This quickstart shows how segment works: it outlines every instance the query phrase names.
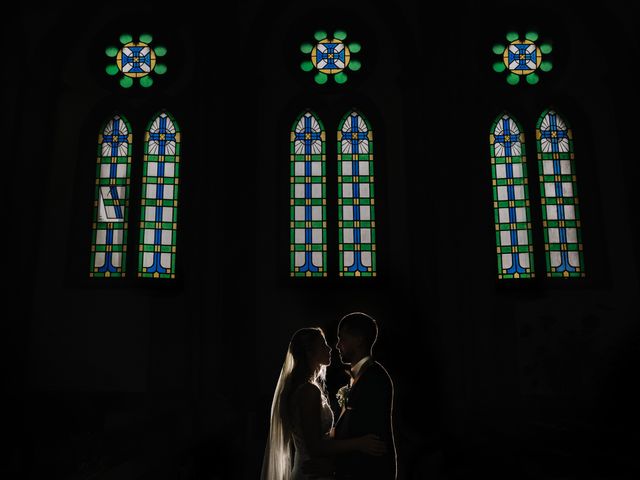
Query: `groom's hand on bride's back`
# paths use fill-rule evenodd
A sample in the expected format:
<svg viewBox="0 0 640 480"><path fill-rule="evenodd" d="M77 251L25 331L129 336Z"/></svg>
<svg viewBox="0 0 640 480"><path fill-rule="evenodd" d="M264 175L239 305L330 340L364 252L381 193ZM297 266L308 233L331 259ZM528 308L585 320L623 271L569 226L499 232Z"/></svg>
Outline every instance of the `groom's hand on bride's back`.
<svg viewBox="0 0 640 480"><path fill-rule="evenodd" d="M324 476L329 476L333 475L334 471L333 461L332 463L328 458L314 458L308 460L303 463L302 468L303 473L311 478L314 478Z"/></svg>

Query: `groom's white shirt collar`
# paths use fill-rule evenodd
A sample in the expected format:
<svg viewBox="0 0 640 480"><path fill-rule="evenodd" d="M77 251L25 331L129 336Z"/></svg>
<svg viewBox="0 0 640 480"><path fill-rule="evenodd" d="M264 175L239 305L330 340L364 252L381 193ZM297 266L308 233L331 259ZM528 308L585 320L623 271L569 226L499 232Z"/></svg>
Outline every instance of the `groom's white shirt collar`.
<svg viewBox="0 0 640 480"><path fill-rule="evenodd" d="M372 357L368 356L363 357L363 358L350 368L353 378L357 377L357 376L360 371L362 367L367 361L371 359L371 358Z"/></svg>

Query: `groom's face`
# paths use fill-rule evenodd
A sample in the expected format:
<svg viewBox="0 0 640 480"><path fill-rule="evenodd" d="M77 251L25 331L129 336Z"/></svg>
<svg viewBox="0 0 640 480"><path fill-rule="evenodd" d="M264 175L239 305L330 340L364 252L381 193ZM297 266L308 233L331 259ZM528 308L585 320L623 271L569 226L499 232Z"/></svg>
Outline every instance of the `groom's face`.
<svg viewBox="0 0 640 480"><path fill-rule="evenodd" d="M337 342L336 346L339 352L342 362L346 364L351 364L353 360L355 353L355 349L358 342L359 338L355 336L347 329L343 328L338 333Z"/></svg>

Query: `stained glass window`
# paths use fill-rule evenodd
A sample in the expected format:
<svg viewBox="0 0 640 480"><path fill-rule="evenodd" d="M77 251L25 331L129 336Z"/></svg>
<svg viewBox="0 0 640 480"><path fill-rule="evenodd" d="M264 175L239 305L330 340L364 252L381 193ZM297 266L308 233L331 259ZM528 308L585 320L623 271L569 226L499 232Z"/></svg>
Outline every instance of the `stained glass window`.
<svg viewBox="0 0 640 480"><path fill-rule="evenodd" d="M518 123L506 113L496 119L491 128L490 145L494 215L497 247L498 279L522 278L530 278L534 276L532 236L524 134Z"/></svg>
<svg viewBox="0 0 640 480"><path fill-rule="evenodd" d="M325 84L331 75L337 84L344 84L348 79L347 73L345 71L347 68L353 71L358 71L361 67L361 62L353 57L353 54L360 52L361 48L360 44L356 42L346 43L347 33L342 30L334 31L333 39L327 36L327 32L321 30L314 33L314 38L318 42L314 44L306 42L300 46L300 51L309 56L300 65L301 69L308 72L316 68L317 72L314 78L317 84Z"/></svg>
<svg viewBox="0 0 640 480"><path fill-rule="evenodd" d="M325 130L319 118L308 110L297 118L293 125L290 138L290 276L326 276L327 254L326 227L326 173Z"/></svg>
<svg viewBox="0 0 640 480"><path fill-rule="evenodd" d="M162 111L150 121L145 134L142 190L138 276L142 277L163 278L175 278L176 243L179 183L180 131L175 120L168 112Z"/></svg>
<svg viewBox="0 0 640 480"><path fill-rule="evenodd" d="M338 211L339 233L339 271L341 276L376 276L375 200L374 195L373 132L369 123L362 114L352 111L343 117L339 125L337 148L338 148Z"/></svg>
<svg viewBox="0 0 640 480"><path fill-rule="evenodd" d="M546 72L551 70L553 66L547 55L551 53L553 46L549 43L535 44L538 40L538 33L534 32L526 32L524 40L520 40L518 32L508 32L506 38L510 43L506 46L502 44L496 44L492 47L494 53L501 56L501 60L493 63L493 69L497 72L501 72L508 71L507 82L512 85L518 84L521 77L525 77L528 84L535 84L539 82L538 71ZM543 54L545 58L543 61Z"/></svg>
<svg viewBox="0 0 640 480"><path fill-rule="evenodd" d="M553 109L547 109L538 120L537 127L538 164L540 175L540 182L547 276L552 277L584 277L584 265L579 206L577 190L572 131L566 122Z"/></svg>
<svg viewBox="0 0 640 480"><path fill-rule="evenodd" d="M105 123L98 137L97 161L93 215L93 225L90 267L90 277L124 277L126 269L126 253L132 142L131 127L125 118L120 115L116 115Z"/></svg>
<svg viewBox="0 0 640 480"><path fill-rule="evenodd" d="M134 79L139 79L142 86L146 88L153 84L153 80L149 73L154 72L162 76L167 70L167 65L158 62L158 59L164 56L168 50L165 47L156 45L154 48L150 44L154 38L149 34L141 34L138 41L134 41L130 34L121 34L120 39L122 47L109 46L104 50L107 56L115 59L115 63L107 65L106 72L113 76L122 71L123 75L120 80L120 85L124 88L130 88L134 83Z"/></svg>

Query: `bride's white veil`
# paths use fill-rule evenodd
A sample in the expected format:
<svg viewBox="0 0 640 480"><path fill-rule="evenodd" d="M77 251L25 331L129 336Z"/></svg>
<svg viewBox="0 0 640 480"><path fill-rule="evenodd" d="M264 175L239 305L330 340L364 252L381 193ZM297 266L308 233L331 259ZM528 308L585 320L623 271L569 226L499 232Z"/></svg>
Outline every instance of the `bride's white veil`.
<svg viewBox="0 0 640 480"><path fill-rule="evenodd" d="M270 429L265 450L260 480L289 480L291 475L292 463L290 426L286 425L283 419L283 405L281 405L282 393L286 386L294 366L294 358L290 351L287 351L286 357L280 373L279 379L273 396L270 420Z"/></svg>

